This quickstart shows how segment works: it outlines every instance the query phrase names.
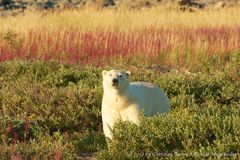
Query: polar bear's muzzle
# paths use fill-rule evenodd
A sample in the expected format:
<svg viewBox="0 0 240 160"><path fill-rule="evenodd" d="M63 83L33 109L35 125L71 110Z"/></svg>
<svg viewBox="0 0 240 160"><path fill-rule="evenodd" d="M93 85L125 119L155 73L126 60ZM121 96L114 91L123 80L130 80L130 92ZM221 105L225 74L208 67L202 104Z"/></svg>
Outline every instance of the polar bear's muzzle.
<svg viewBox="0 0 240 160"><path fill-rule="evenodd" d="M112 86L118 87L119 83L118 79L114 78L112 81Z"/></svg>

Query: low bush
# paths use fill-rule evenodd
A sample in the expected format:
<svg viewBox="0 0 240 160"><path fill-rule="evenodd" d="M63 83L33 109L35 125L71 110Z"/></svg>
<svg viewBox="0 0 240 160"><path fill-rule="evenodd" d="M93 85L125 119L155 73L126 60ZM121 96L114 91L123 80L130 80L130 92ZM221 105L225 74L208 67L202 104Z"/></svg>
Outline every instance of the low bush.
<svg viewBox="0 0 240 160"><path fill-rule="evenodd" d="M100 110L101 106L102 88L101 68L66 65L53 62L29 61L8 61L0 64L0 135L0 159L8 159L15 156L24 159L52 159L56 156L66 159L77 159L82 153L100 151L97 155L99 159L136 159L149 157L162 158L169 156L178 156L178 158L194 157L205 158L201 156L219 158L228 155L232 158L238 157L240 152L239 136L240 132L238 125L240 115L239 111L240 101L240 69L239 52L231 58L231 63L221 70L209 69L196 73L184 74L171 72L164 74L160 74L155 70L142 66L139 70L133 66L127 70L132 70L131 81L149 81L158 84L168 95L172 108L171 113L143 119L140 128L127 122L118 124L114 130L114 140L109 143L110 147L108 150L102 130L101 115ZM126 69L125 65L117 64L121 68Z"/></svg>
<svg viewBox="0 0 240 160"><path fill-rule="evenodd" d="M235 159L240 156L240 145L239 141L240 135L240 129L239 125L240 121L240 112L238 108L230 109L227 106L223 107L209 105L205 108L199 108L197 107L182 109L177 112L173 112L167 115L161 115L150 118L143 118L142 123L139 127L128 122L124 122L119 123L114 127L113 134L113 141L109 142L109 148L98 153L98 159L104 159L164 159L169 158L182 159L191 158L196 159L209 158L230 158Z"/></svg>

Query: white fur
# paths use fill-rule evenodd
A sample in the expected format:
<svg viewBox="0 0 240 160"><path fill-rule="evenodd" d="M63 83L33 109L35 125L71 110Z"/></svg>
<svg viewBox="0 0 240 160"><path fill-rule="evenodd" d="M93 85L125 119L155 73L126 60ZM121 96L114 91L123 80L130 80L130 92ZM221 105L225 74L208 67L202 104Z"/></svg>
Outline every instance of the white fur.
<svg viewBox="0 0 240 160"><path fill-rule="evenodd" d="M135 82L129 83L129 78L130 72L128 72L117 70L112 70L108 71L102 71L103 79L103 90L104 90L102 102L102 114L103 128L105 136L112 139L111 131L110 128L112 128L117 120L121 120L125 121L128 120L136 124L139 124L139 120L140 114L142 110L146 116L151 116L157 113L164 113L170 111L170 107L168 99L164 92L160 88L153 84L146 82ZM119 83L117 87L113 85L112 81L114 78L118 80Z"/></svg>

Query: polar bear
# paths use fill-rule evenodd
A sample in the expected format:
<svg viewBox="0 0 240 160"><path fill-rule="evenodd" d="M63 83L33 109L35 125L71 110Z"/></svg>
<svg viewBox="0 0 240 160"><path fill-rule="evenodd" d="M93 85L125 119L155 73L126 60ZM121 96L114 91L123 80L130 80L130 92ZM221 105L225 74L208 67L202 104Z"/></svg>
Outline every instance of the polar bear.
<svg viewBox="0 0 240 160"><path fill-rule="evenodd" d="M157 113L165 113L170 111L170 105L167 97L161 89L155 85L147 82L135 82L129 83L129 79L130 73L129 71L113 70L107 71L102 71L103 81L103 95L101 113L102 111L102 118L104 135L112 140L111 129L116 121L120 120L125 121L127 120L139 125L139 120L142 110L145 116L151 116Z"/></svg>

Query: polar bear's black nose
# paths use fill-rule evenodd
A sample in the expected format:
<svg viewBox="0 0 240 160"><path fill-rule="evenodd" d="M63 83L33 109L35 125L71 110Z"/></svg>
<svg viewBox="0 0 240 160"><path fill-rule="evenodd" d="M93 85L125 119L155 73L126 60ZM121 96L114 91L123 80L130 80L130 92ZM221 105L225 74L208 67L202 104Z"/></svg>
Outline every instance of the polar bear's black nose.
<svg viewBox="0 0 240 160"><path fill-rule="evenodd" d="M115 84L119 83L118 82L118 79L115 78L111 81Z"/></svg>

